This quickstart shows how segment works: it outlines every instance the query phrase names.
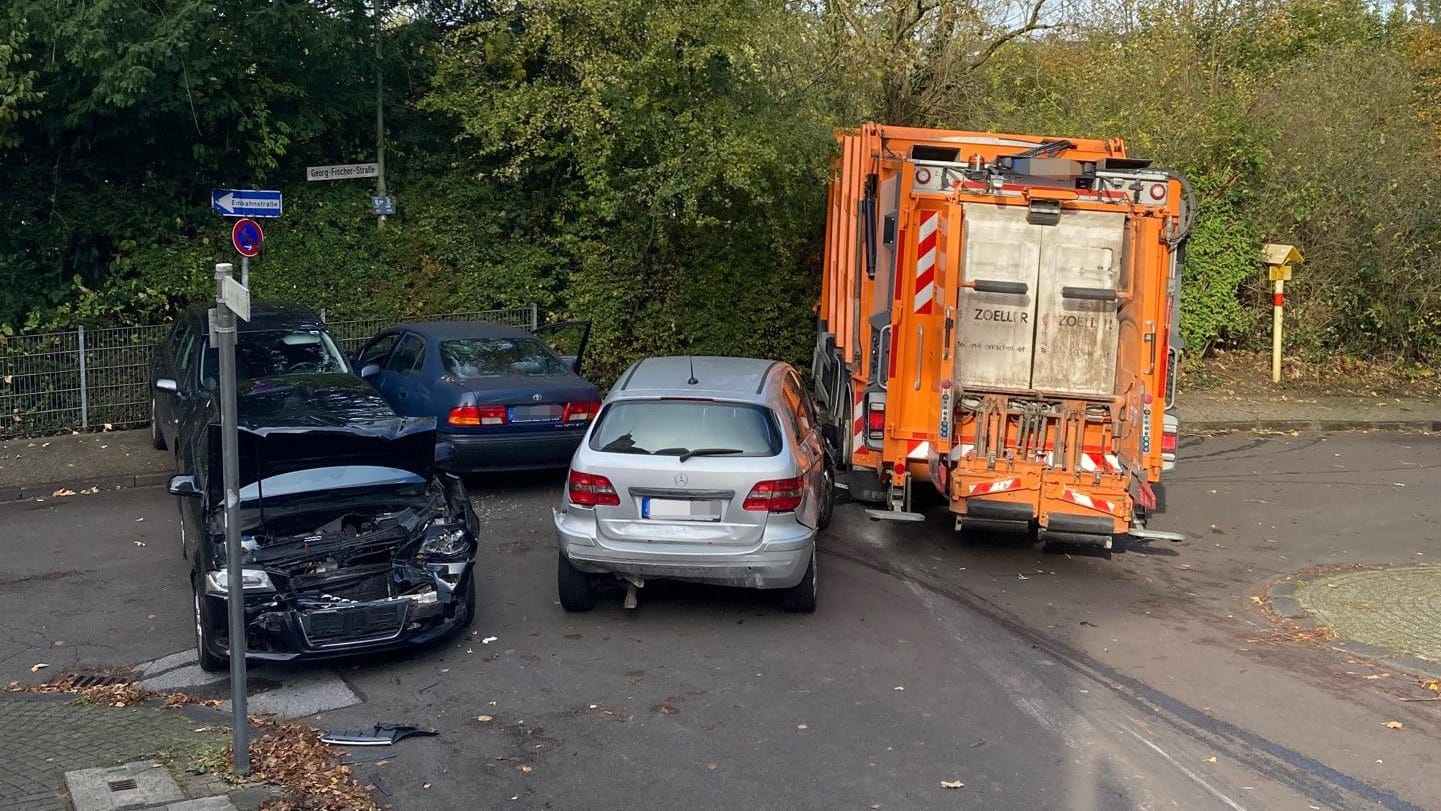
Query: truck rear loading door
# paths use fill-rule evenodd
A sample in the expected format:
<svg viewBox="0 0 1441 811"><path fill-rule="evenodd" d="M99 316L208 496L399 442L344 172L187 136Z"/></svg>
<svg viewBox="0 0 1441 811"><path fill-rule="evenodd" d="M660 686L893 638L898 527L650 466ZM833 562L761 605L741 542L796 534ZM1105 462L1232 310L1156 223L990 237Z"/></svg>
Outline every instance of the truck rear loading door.
<svg viewBox="0 0 1441 811"><path fill-rule="evenodd" d="M1035 333L1034 325L1037 284L1044 232L1028 223L1026 207L965 204L963 218L964 278L982 289L962 289L959 296L955 376L965 388L1026 390L1030 388ZM1005 292L988 292L997 288L1011 288Z"/></svg>
<svg viewBox="0 0 1441 811"><path fill-rule="evenodd" d="M1114 392L1118 324L1117 293L1125 235L1125 214L1107 212L1065 211L1056 225L1031 224L1026 207L972 203L963 205L963 276L973 287L961 288L958 303L958 325L954 375L965 389L1034 392L1109 398Z"/></svg>

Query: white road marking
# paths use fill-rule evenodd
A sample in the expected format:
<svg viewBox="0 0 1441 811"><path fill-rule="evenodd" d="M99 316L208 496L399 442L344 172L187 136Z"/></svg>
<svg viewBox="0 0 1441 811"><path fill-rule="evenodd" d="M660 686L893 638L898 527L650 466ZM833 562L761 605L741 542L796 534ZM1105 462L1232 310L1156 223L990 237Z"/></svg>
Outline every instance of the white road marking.
<svg viewBox="0 0 1441 811"><path fill-rule="evenodd" d="M1132 730L1122 727L1122 730L1129 734L1159 755L1211 795L1235 811L1246 811L1245 808L1217 789L1200 776L1176 760L1158 746Z"/></svg>

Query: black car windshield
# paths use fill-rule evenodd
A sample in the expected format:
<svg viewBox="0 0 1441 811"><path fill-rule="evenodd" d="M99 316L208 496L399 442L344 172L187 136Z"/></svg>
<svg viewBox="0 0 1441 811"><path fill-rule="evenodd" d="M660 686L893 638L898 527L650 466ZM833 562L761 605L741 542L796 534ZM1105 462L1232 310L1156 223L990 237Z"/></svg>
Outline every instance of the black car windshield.
<svg viewBox="0 0 1441 811"><path fill-rule="evenodd" d="M426 480L413 472L384 466L350 465L305 469L267 477L258 482L253 482L241 488L239 494L242 503L263 499L268 504L271 499L308 494L335 495L340 491L370 487L409 488L423 489Z"/></svg>
<svg viewBox="0 0 1441 811"><path fill-rule="evenodd" d="M299 374L348 372L348 367L343 356L327 333L320 330L242 332L237 337L236 358L237 379L244 380ZM218 351L212 347L206 350L202 374L206 388L214 388L218 377Z"/></svg>
<svg viewBox="0 0 1441 811"><path fill-rule="evenodd" d="M440 343L440 355L446 373L461 378L487 377L509 375L543 376L564 374L568 372L566 365L556 357L538 339L498 337L494 338L472 338L445 340Z"/></svg>
<svg viewBox="0 0 1441 811"><path fill-rule="evenodd" d="M777 455L781 449L780 430L769 408L753 405L707 401L657 400L625 400L613 403L601 414L591 436L590 448L602 452L683 455L701 448L707 451L701 455L768 457Z"/></svg>

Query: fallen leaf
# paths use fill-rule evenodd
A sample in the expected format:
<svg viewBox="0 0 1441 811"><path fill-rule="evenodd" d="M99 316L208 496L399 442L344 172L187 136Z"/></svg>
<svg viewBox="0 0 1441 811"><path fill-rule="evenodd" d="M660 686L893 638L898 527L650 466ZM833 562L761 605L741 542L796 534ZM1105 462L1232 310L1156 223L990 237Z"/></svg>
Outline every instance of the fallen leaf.
<svg viewBox="0 0 1441 811"><path fill-rule="evenodd" d="M105 423L102 430L109 431L113 430L112 423Z"/></svg>
<svg viewBox="0 0 1441 811"><path fill-rule="evenodd" d="M1207 758L1205 762L1215 764L1213 763L1217 763L1217 758L1214 756L1212 756Z"/></svg>
<svg viewBox="0 0 1441 811"><path fill-rule="evenodd" d="M943 789L959 789L964 787L966 785L961 781L947 781L943 780L940 784Z"/></svg>
<svg viewBox="0 0 1441 811"><path fill-rule="evenodd" d="M708 771L716 771L718 768L718 763L714 762L708 762L704 765Z"/></svg>
<svg viewBox="0 0 1441 811"><path fill-rule="evenodd" d="M1396 730L1400 730L1404 728L1404 723L1397 721L1389 721L1384 724L1389 729Z"/></svg>
<svg viewBox="0 0 1441 811"><path fill-rule="evenodd" d="M422 788L427 790L431 787L431 783L428 783L428 782L423 784Z"/></svg>
<svg viewBox="0 0 1441 811"><path fill-rule="evenodd" d="M797 725L797 730L806 730L808 729L808 725L806 724L801 724Z"/></svg>
<svg viewBox="0 0 1441 811"><path fill-rule="evenodd" d="M1264 605L1264 599L1257 595L1252 595L1250 598L1253 604L1260 605Z"/></svg>
<svg viewBox="0 0 1441 811"><path fill-rule="evenodd" d="M33 673L38 672L38 671L49 667L48 663L36 663L29 669Z"/></svg>
<svg viewBox="0 0 1441 811"><path fill-rule="evenodd" d="M493 721L493 716L486 714L481 714L476 717L476 721L483 723L488 723Z"/></svg>
<svg viewBox="0 0 1441 811"><path fill-rule="evenodd" d="M519 771L524 774L530 774L533 770L533 766L523 764L517 767Z"/></svg>
<svg viewBox="0 0 1441 811"><path fill-rule="evenodd" d="M52 492L52 497L66 497L76 495L76 492L67 488L62 488Z"/></svg>

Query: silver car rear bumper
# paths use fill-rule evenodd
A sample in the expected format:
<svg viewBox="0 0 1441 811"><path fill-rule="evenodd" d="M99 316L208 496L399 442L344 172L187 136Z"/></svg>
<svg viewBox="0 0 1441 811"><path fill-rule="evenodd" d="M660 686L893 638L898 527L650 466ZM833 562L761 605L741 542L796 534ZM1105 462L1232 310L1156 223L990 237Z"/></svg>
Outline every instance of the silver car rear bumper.
<svg viewBox="0 0 1441 811"><path fill-rule="evenodd" d="M611 548L598 538L594 515L586 510L556 511L554 520L559 548L578 570L598 574L611 573L658 579L670 579L727 586L766 589L788 588L797 585L804 576L811 559L816 532L796 524L774 533L769 526L761 543L755 547L732 549L662 543L653 551L636 551L634 542L627 542L628 549Z"/></svg>

